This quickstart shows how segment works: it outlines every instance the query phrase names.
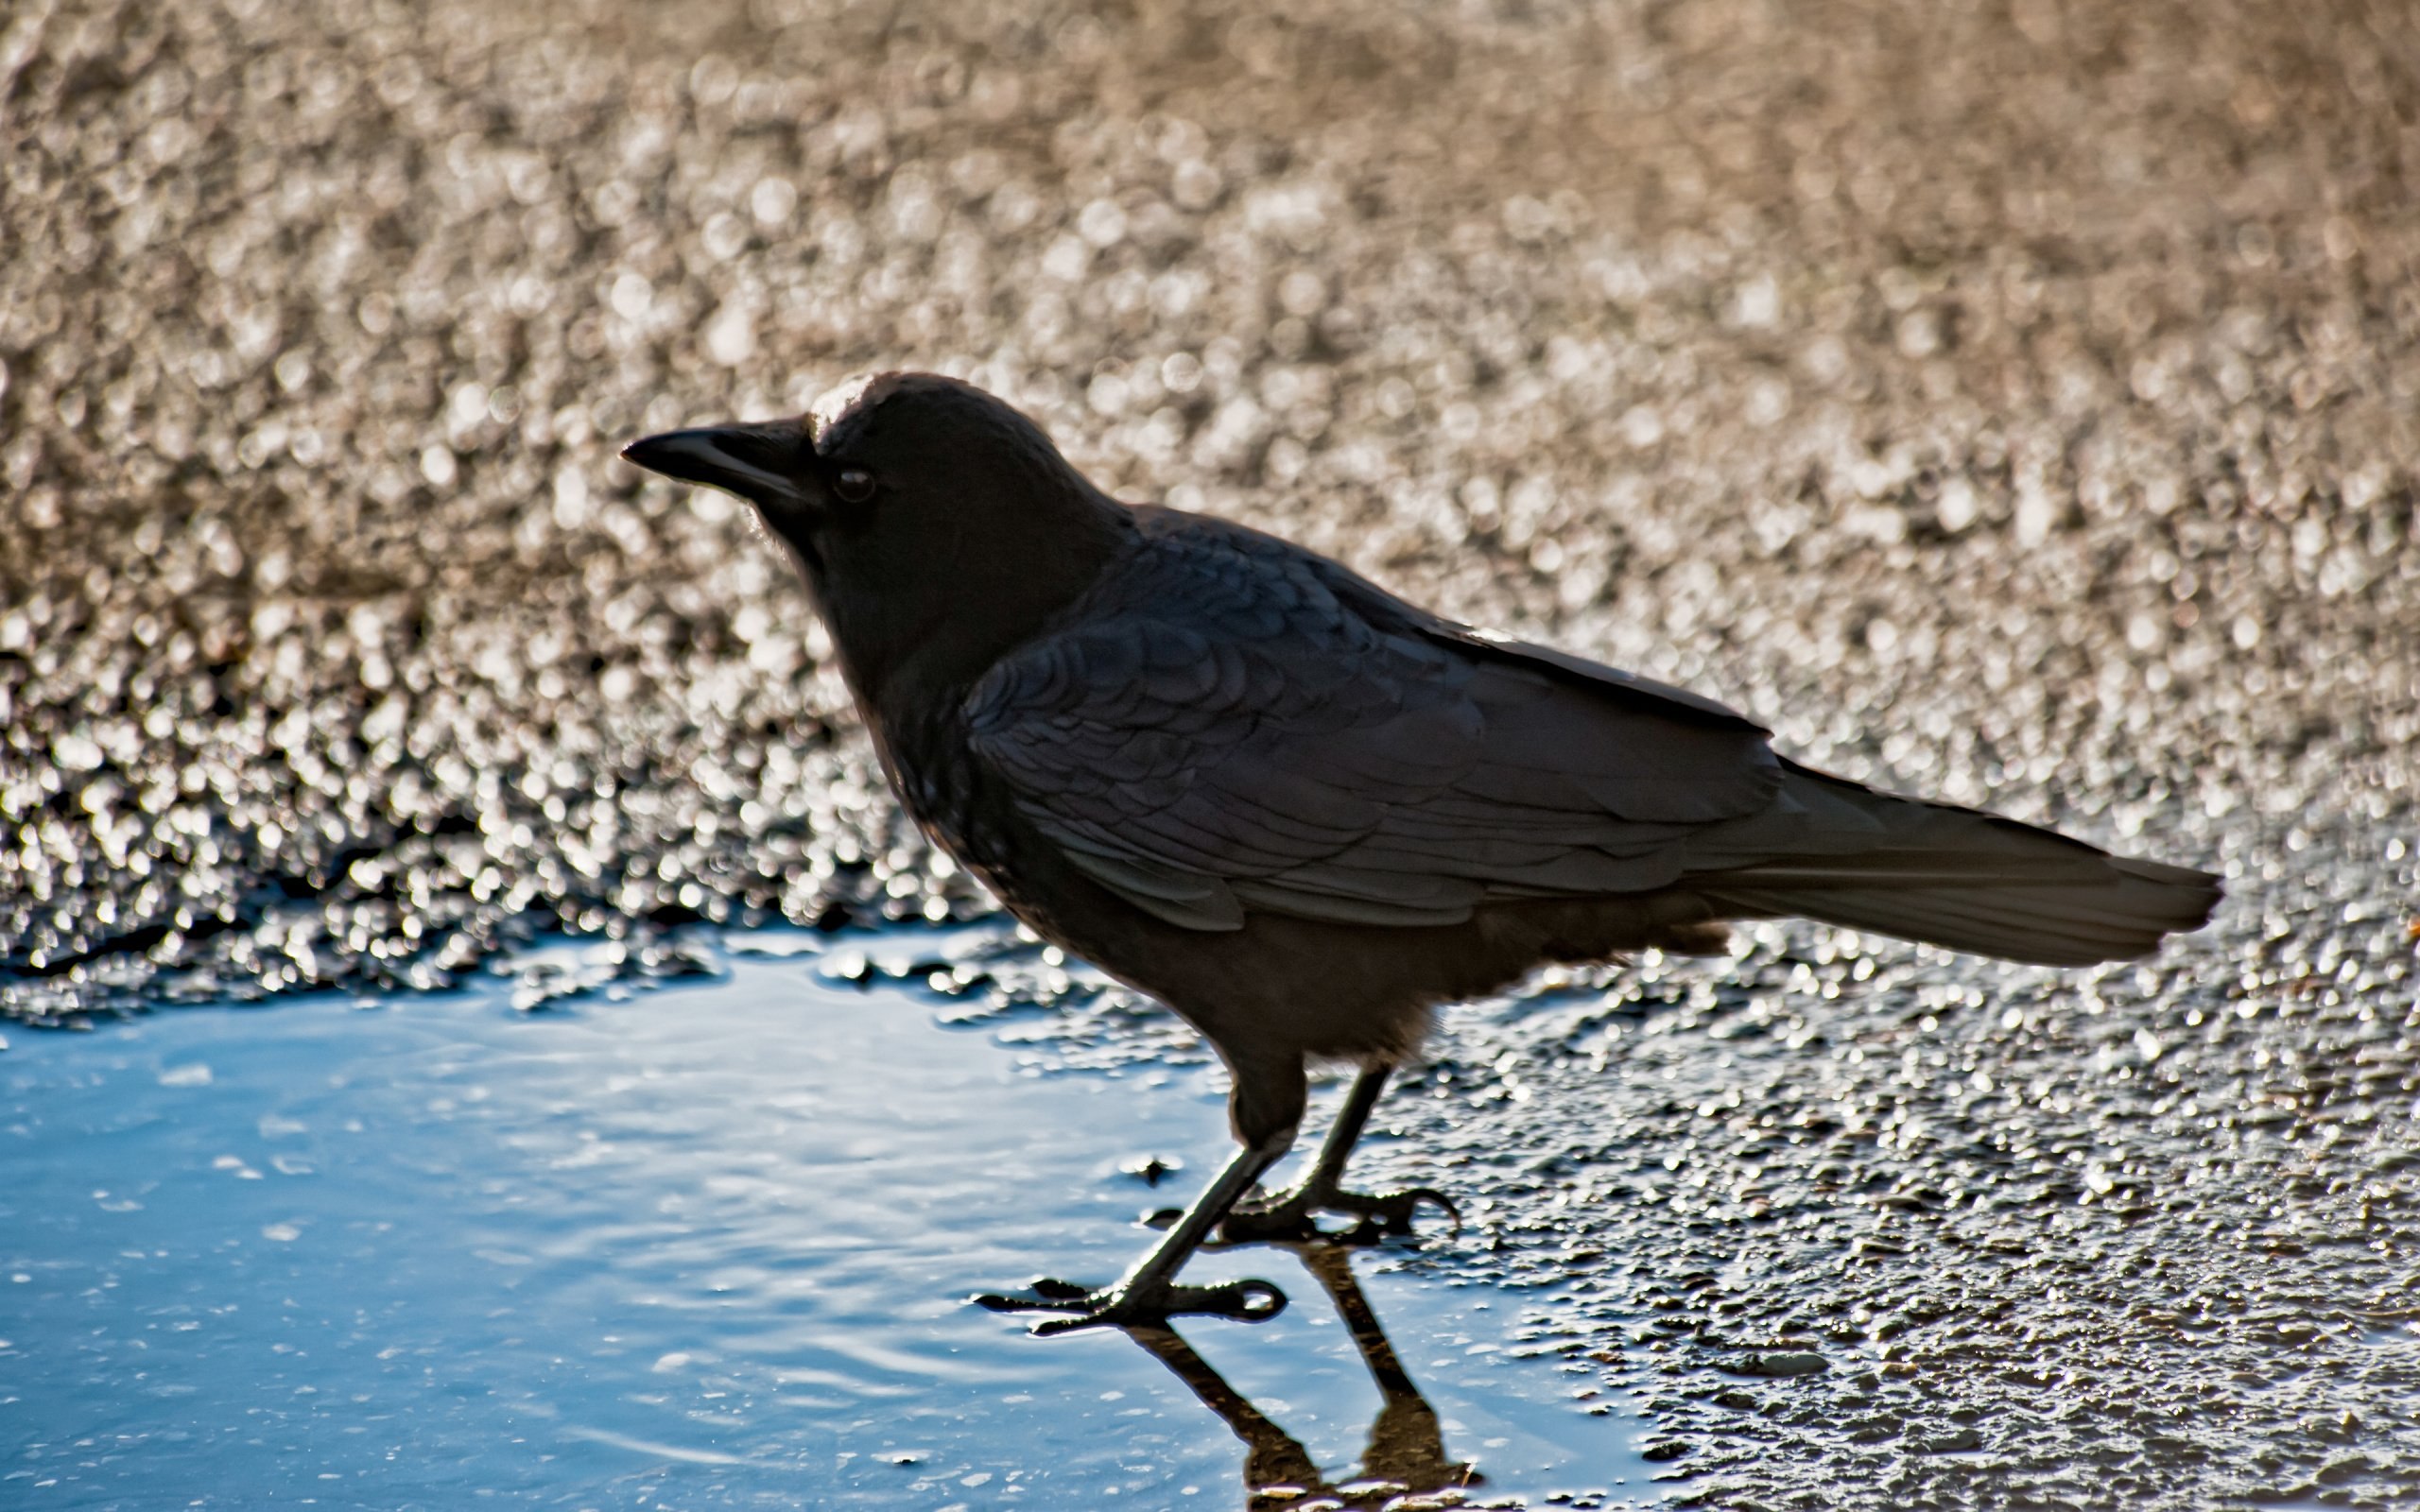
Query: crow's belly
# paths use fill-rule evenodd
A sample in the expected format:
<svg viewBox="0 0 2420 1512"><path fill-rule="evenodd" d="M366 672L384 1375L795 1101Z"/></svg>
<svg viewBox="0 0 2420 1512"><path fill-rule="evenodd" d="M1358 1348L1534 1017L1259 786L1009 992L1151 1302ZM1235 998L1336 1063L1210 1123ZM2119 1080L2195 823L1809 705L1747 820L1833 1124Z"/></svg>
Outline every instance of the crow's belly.
<svg viewBox="0 0 2420 1512"><path fill-rule="evenodd" d="M1239 931L1191 931L1148 915L1067 867L1045 888L1022 871L998 877L977 863L976 869L1015 915L1045 937L1167 1005L1234 1058L1283 1054L1356 1058L1401 1057L1414 1051L1431 1025L1435 1006L1502 990L1546 964L1609 960L1651 945L1688 953L1720 949L1725 934L1694 901L1665 894L1483 907L1467 922L1445 926L1394 927L1343 924L1254 912Z"/></svg>
<svg viewBox="0 0 2420 1512"><path fill-rule="evenodd" d="M1680 950L1719 948L1720 936L1697 900L1668 893L1486 905L1461 924L1412 927L1342 924L1253 910L1241 929L1220 932L1189 930L1145 913L1068 863L1057 844L1023 819L1011 795L990 784L976 764L950 762L925 768L930 780L897 784L926 831L1035 933L1171 1007L1234 1060L1291 1056L1365 1057L1408 1055L1426 1035L1437 1005L1498 991L1547 963L1603 960L1650 945Z"/></svg>

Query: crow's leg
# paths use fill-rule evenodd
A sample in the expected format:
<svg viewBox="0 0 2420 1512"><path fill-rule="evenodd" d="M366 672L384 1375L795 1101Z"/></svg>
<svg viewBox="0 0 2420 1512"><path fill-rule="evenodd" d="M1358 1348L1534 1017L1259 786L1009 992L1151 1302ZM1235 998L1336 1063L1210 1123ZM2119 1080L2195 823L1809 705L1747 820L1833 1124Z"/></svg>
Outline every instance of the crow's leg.
<svg viewBox="0 0 2420 1512"><path fill-rule="evenodd" d="M1235 1241L1330 1238L1367 1243L1388 1234L1409 1234L1413 1216L1422 1203L1434 1204L1461 1226L1460 1212L1443 1194L1428 1188L1366 1194L1342 1188L1341 1174L1394 1067L1382 1061L1362 1070L1354 1081L1309 1173L1293 1189L1239 1206L1228 1214L1219 1230L1222 1238ZM1357 1218L1355 1228L1334 1235L1317 1228L1312 1215L1325 1211Z"/></svg>
<svg viewBox="0 0 2420 1512"><path fill-rule="evenodd" d="M1207 1287L1184 1285L1173 1280L1178 1270L1293 1142L1296 1130L1288 1126L1246 1144L1157 1245L1117 1282L1098 1291L1057 1280L1037 1280L1026 1295L981 1295L974 1300L995 1311L1043 1312L1065 1314L1036 1323L1033 1332L1047 1335L1098 1326L1131 1327L1158 1325L1178 1314L1209 1314L1257 1322L1275 1315L1287 1305L1284 1294L1266 1280L1249 1280Z"/></svg>

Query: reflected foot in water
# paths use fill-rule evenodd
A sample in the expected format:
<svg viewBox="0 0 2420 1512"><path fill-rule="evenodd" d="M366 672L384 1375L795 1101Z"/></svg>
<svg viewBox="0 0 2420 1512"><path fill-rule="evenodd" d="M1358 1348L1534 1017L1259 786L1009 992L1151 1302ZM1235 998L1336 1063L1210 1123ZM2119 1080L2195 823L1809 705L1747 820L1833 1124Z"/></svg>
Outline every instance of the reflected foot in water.
<svg viewBox="0 0 2420 1512"><path fill-rule="evenodd" d="M1347 1474L1324 1477L1305 1447L1235 1388L1179 1335L1166 1327L1129 1328L1126 1332L1222 1418L1247 1450L1243 1469L1248 1512L1264 1512L1312 1498L1326 1498L1320 1504L1374 1511L1406 1496L1444 1497L1484 1483L1471 1464L1451 1459L1444 1447L1439 1417L1402 1366L1350 1267L1348 1253L1331 1244L1283 1246L1291 1249L1328 1295L1383 1399L1359 1465ZM1423 1504L1452 1505L1456 1498Z"/></svg>
<svg viewBox="0 0 2420 1512"><path fill-rule="evenodd" d="M1035 1323L1032 1332L1045 1336L1096 1327L1113 1327L1129 1330L1163 1327L1171 1317L1189 1315L1219 1316L1244 1321L1264 1321L1280 1314L1288 1303L1283 1293L1267 1281L1249 1280L1211 1286L1199 1286L1165 1280L1132 1280L1098 1290L1052 1278L1040 1278L1019 1294L984 1294L973 1298L979 1305L996 1312L1036 1312L1064 1314Z"/></svg>

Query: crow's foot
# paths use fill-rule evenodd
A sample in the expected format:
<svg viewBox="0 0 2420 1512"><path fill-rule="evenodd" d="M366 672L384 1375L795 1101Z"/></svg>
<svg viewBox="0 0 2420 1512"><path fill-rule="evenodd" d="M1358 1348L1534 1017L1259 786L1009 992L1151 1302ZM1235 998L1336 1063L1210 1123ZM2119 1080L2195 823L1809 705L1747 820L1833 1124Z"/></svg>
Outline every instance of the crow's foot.
<svg viewBox="0 0 2420 1512"><path fill-rule="evenodd" d="M1463 1226L1461 1213L1449 1197L1432 1188L1422 1188L1369 1194L1333 1187L1323 1191L1299 1187L1259 1201L1238 1205L1220 1225L1219 1237L1230 1242L1281 1241L1374 1244L1389 1236L1410 1235L1414 1217L1423 1203L1433 1205L1450 1218L1457 1232ZM1340 1230L1322 1229L1315 1223L1315 1213L1335 1213L1356 1219L1353 1227Z"/></svg>
<svg viewBox="0 0 2420 1512"><path fill-rule="evenodd" d="M1175 1316L1206 1315L1257 1322L1273 1317L1287 1306L1286 1295L1265 1280L1250 1280L1201 1287L1167 1281L1122 1284L1098 1290L1046 1277L1035 1280L1025 1292L1013 1295L983 1294L972 1299L991 1311L1062 1314L1033 1323L1031 1332L1044 1337L1096 1327L1135 1328L1163 1326Z"/></svg>

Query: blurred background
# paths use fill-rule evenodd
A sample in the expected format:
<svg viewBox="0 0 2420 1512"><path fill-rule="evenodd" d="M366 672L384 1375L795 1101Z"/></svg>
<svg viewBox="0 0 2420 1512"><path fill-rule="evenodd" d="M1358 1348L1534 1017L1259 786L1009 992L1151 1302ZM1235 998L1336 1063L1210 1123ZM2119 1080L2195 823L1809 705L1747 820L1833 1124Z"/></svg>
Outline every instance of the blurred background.
<svg viewBox="0 0 2420 1512"><path fill-rule="evenodd" d="M2420 628L2412 497L2420 425L2420 28L2401 4L1850 4L930 6L859 4L31 4L0 39L8 259L0 270L0 989L15 1013L67 1014L131 987L152 995L376 980L444 981L515 926L821 915L836 899L966 907L892 820L784 565L725 500L641 481L614 448L673 423L794 411L852 369L919 365L972 376L1030 408L1107 485L1285 531L1459 617L1528 629L1740 703L1804 758L2118 836L2182 814L2280 825L2327 791L2371 823L2408 814Z"/></svg>
<svg viewBox="0 0 2420 1512"><path fill-rule="evenodd" d="M2361 1157L2306 1174L2343 1203L2407 1189L2420 609L2420 20L2405 0L1623 0L1619 3L991 4L16 0L0 34L0 1013L56 1025L125 1005L454 983L507 949L562 929L622 942L614 971L679 972L681 925L973 919L990 905L899 824L786 568L730 501L646 480L614 457L623 440L677 423L790 412L855 369L932 367L1022 404L1104 485L1285 532L1455 616L1523 631L1725 698L1803 760L2229 871L2235 902L2169 972L2108 972L2116 1062L2150 1067L2183 999L2313 1015L2285 1058L2247 1047L2197 1106L2346 1109Z"/></svg>

